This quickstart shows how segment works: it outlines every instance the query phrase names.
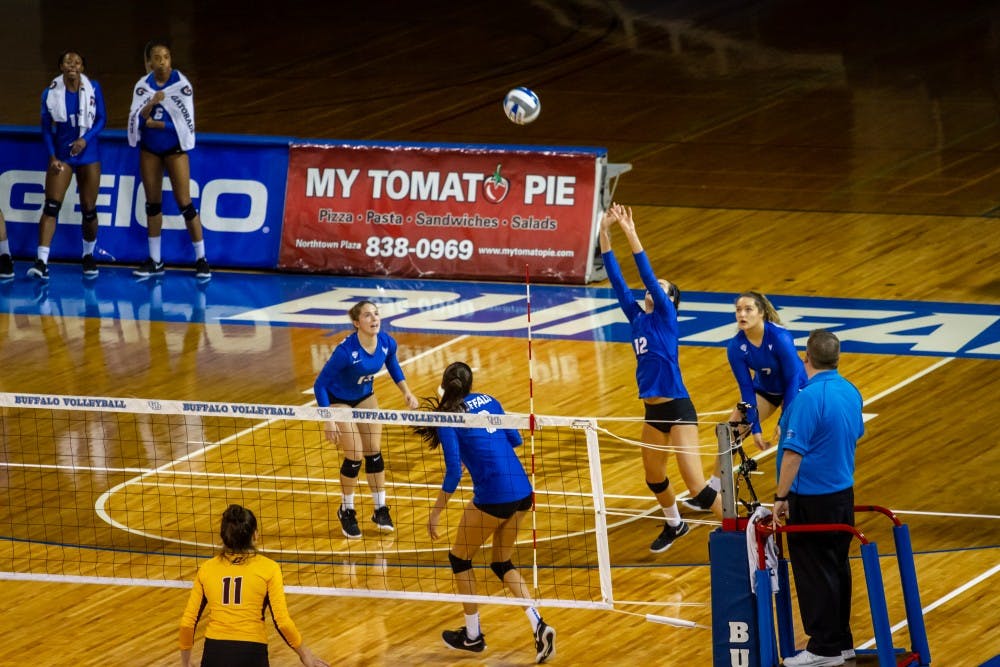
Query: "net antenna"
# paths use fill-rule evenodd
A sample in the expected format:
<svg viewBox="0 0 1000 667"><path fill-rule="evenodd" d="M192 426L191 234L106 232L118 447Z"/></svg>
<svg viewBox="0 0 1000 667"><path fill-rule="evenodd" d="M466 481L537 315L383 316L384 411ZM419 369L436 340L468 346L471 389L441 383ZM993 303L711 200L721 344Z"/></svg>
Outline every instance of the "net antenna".
<svg viewBox="0 0 1000 667"><path fill-rule="evenodd" d="M752 406L748 403L740 401L736 406L740 419L719 425L719 444L723 470L723 487L728 480L731 487L729 502L725 502L727 493L725 487L723 492L724 500L723 505L724 517L735 518L735 510L737 501L745 510L750 517L761 504L752 483L751 475L756 473L758 465L757 460L747 455L742 444L751 432L751 425L747 415ZM741 485L745 485L749 498L742 498ZM733 455L739 456L739 465L733 465Z"/></svg>
<svg viewBox="0 0 1000 667"><path fill-rule="evenodd" d="M529 267L525 263L525 285L526 301L527 337L529 412L530 475L532 490L532 510L531 514L532 530L532 589L536 599L539 595L538 578L537 547L536 488L535 442L535 421L533 386L533 365L530 276Z"/></svg>

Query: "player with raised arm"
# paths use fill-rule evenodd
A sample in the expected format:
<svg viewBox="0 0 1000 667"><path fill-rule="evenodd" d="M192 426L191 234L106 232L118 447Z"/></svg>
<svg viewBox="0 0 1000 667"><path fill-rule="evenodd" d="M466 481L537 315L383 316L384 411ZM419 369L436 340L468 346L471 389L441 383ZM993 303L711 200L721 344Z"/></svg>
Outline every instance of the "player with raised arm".
<svg viewBox="0 0 1000 667"><path fill-rule="evenodd" d="M440 444L447 472L428 520L428 532L433 541L442 536L439 527L440 517L461 479L463 467L468 471L473 483L473 499L464 509L449 555L450 562L460 595L474 595L476 591L472 560L487 540L491 541L491 570L512 593L527 600L532 599L528 587L511 559L519 526L532 504L532 486L514 448L522 444L521 434L513 429L426 427L414 428L433 449ZM473 371L466 363L454 362L447 367L442 377L440 399L426 398L425 405L434 411L502 415L504 411L499 401L490 395L472 392ZM485 637L481 630L477 603L464 602L465 624L461 629L443 631L442 638L450 648L480 653L486 648ZM529 604L525 610L533 631L537 662L542 663L555 655L555 630L546 624L535 607Z"/></svg>
<svg viewBox="0 0 1000 667"><path fill-rule="evenodd" d="M375 375L384 367L401 392L408 408L417 409L419 402L409 389L397 358L397 342L388 334L381 331L381 320L377 306L372 301L362 300L348 311L356 332L346 337L335 349L314 383L314 393L319 407L343 407L377 409L378 404L373 387ZM342 502L338 512L343 534L350 539L359 538L362 534L357 520L354 497L363 458L367 479L375 507L372 520L380 531L393 532L394 527L386 500L384 462L381 452L382 424L337 422L329 421L326 428L327 439L338 445L344 458L341 467Z"/></svg>
<svg viewBox="0 0 1000 667"><path fill-rule="evenodd" d="M688 533L690 528L681 518L666 473L668 453L662 449L668 446L678 448L677 459L681 474L690 493L703 505L711 508L721 516L721 502L718 498L718 489L706 484L701 459L697 451L698 439L697 414L683 381L678 360L679 335L677 317L680 293L676 285L666 280L657 280L636 231L631 209L615 203L604 214L601 221L600 244L605 268L620 305L632 328L632 348L637 360L636 377L640 397L645 404L645 420L642 431L642 439L658 448L642 447L642 458L646 482L661 506L666 522L660 534L651 544L650 550L656 553L666 551L676 539ZM627 284L611 247L611 228L616 222L626 236L642 281L647 290L643 302L637 302Z"/></svg>

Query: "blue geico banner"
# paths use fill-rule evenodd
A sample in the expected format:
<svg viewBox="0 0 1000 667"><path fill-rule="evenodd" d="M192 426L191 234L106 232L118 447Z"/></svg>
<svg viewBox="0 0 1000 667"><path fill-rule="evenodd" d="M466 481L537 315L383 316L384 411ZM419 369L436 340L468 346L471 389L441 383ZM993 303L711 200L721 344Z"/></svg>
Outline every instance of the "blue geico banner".
<svg viewBox="0 0 1000 667"><path fill-rule="evenodd" d="M288 161L289 138L199 134L196 148L190 152L192 198L201 215L209 262L218 266L274 269L277 263ZM106 130L100 134L102 174L97 206L99 225L97 260L136 264L147 257L145 195L138 173L138 149L128 147L124 131ZM0 126L0 209L6 217L12 252L16 257L34 257L37 244L38 224L44 202L44 183L48 158L39 128ZM162 253L167 264L192 264L194 259L190 240L165 175L164 179ZM53 259L78 259L81 253L80 210L75 178L63 201L51 253Z"/></svg>

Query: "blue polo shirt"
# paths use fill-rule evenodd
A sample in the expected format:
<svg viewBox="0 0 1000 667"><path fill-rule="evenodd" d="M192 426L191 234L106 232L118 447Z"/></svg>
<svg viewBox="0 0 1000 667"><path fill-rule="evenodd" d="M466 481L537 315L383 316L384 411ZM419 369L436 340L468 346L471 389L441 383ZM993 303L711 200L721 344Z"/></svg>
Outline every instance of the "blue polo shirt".
<svg viewBox="0 0 1000 667"><path fill-rule="evenodd" d="M782 430L776 460L779 476L785 448L803 456L798 473L790 488L795 494L814 495L834 493L853 486L856 442L864 433L861 395L855 386L845 379L834 369L819 372L809 379L790 406L786 408L782 417Z"/></svg>

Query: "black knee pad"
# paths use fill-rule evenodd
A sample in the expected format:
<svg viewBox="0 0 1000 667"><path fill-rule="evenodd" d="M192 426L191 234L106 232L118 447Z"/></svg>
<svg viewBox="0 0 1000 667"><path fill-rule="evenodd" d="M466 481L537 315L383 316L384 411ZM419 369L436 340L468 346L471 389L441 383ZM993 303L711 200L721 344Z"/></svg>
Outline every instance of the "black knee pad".
<svg viewBox="0 0 1000 667"><path fill-rule="evenodd" d="M159 215L162 211L162 204L159 202L147 202L145 205L145 211L147 216L152 216Z"/></svg>
<svg viewBox="0 0 1000 667"><path fill-rule="evenodd" d="M716 490L709 485L707 485L693 498L693 502L705 509L710 509L712 506L718 494Z"/></svg>
<svg viewBox="0 0 1000 667"><path fill-rule="evenodd" d="M449 560L454 574L458 574L472 569L472 560L464 560L459 558L449 551Z"/></svg>
<svg viewBox="0 0 1000 667"><path fill-rule="evenodd" d="M44 202L43 210L43 214L52 217L57 217L61 209L62 202L58 200L46 198Z"/></svg>
<svg viewBox="0 0 1000 667"><path fill-rule="evenodd" d="M343 476L349 478L357 478L359 474L361 466L361 461L344 458L340 471Z"/></svg>
<svg viewBox="0 0 1000 667"><path fill-rule="evenodd" d="M502 582L506 573L516 568L515 567L510 559L503 562L491 562L490 567L494 573Z"/></svg>
<svg viewBox="0 0 1000 667"><path fill-rule="evenodd" d="M89 223L95 221L97 218L97 213L96 208L94 209L86 210L82 211L82 219L84 223Z"/></svg>
<svg viewBox="0 0 1000 667"><path fill-rule="evenodd" d="M376 454L364 456L366 474L379 473L384 471L385 467L384 460L380 452Z"/></svg>
<svg viewBox="0 0 1000 667"><path fill-rule="evenodd" d="M193 203L189 203L189 204L181 208L181 213L185 220L189 222L198 216L198 211Z"/></svg>
<svg viewBox="0 0 1000 667"><path fill-rule="evenodd" d="M662 482L656 483L652 483L647 481L647 485L650 490L655 494L659 494L666 490L669 486L669 479L665 478Z"/></svg>

